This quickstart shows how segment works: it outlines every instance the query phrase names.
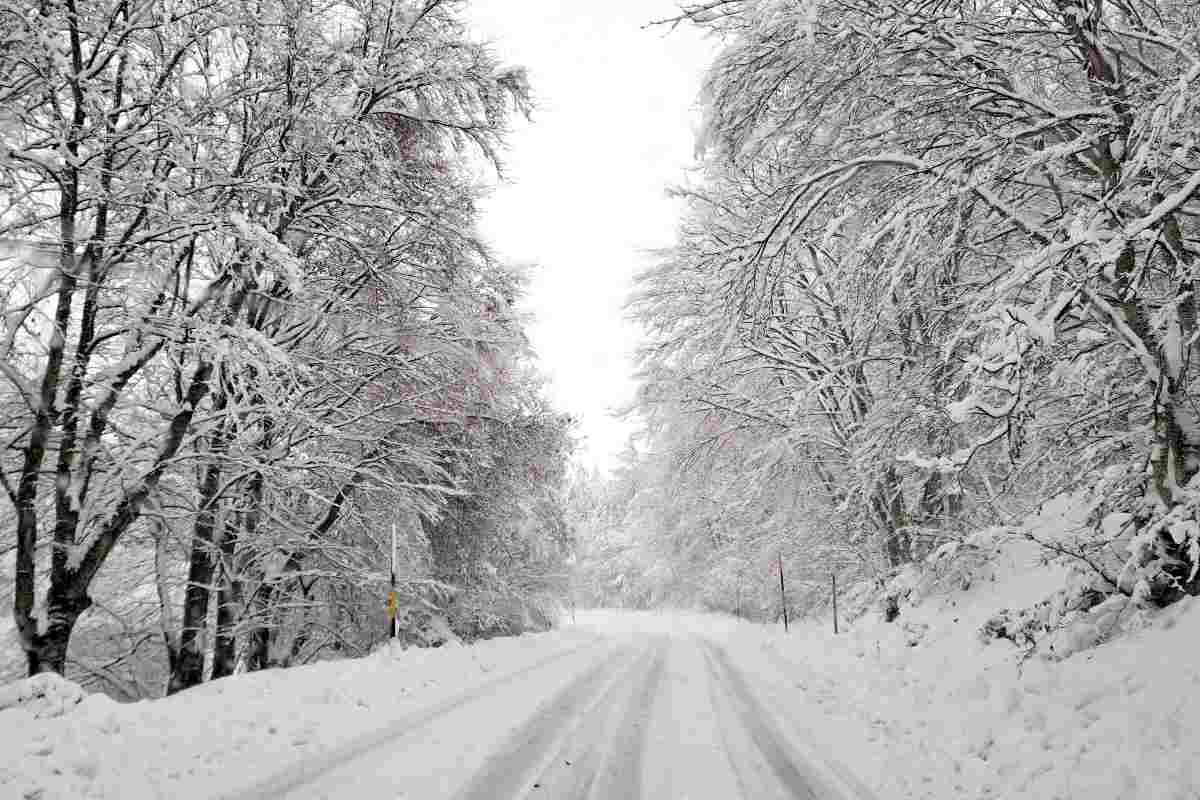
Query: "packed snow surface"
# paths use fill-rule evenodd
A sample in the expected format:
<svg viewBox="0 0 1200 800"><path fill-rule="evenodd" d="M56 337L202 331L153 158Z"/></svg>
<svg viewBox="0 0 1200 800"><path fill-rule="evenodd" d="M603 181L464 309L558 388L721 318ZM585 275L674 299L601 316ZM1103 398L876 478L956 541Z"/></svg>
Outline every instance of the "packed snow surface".
<svg viewBox="0 0 1200 800"><path fill-rule="evenodd" d="M558 631L433 650L383 650L366 658L236 676L158 701L121 705L50 677L0 691L0 798L81 798L439 797L869 798L1191 799L1200 796L1200 602L1181 602L1134 633L1055 661L1029 655L1007 641L985 642L977 633L989 616L1063 580L1060 573L1017 547L987 579L907 605L895 623L868 612L834 635L828 619L803 620L789 632L710 615L679 613L586 612Z"/></svg>
<svg viewBox="0 0 1200 800"><path fill-rule="evenodd" d="M1040 800L1120 800L1137 797L1158 800L1196 800L1200 793L1200 600L1187 599L1156 616L1141 629L1057 661L1031 654L1002 639L985 642L978 634L983 623L997 611L1029 604L1039 584L1048 594L1061 578L1034 558L1023 562L1017 549L993 580L909 607L890 625L872 613L835 637L829 619L794 626L790 635L741 627L729 641L744 659L764 662L759 674L768 675L772 663L788 675L795 692L786 693L789 715L817 726L827 746L842 757L883 798L994 798Z"/></svg>
<svg viewBox="0 0 1200 800"><path fill-rule="evenodd" d="M503 690L502 679L595 641L595 635L575 630L489 641L469 648L382 650L366 658L318 664L289 670L269 670L215 681L162 700L120 705L102 695L89 695L69 713L55 718L40 718L22 706L0 711L0 797L29 798L213 798L232 795L332 754L370 745L370 737L409 715L458 695L466 688Z"/></svg>

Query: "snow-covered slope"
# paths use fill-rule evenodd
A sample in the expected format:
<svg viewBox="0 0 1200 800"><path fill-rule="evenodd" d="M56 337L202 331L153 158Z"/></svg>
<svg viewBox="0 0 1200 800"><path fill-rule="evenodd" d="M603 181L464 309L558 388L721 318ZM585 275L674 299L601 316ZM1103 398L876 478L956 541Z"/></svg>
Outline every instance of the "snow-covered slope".
<svg viewBox="0 0 1200 800"><path fill-rule="evenodd" d="M967 589L954 588L903 607L900 618L888 624L876 610L866 613L835 637L828 620L794 625L791 633L745 627L734 635L742 659L758 661L760 673L793 690L783 697L793 719L812 721L812 735L836 752L856 748L855 771L884 798L1003 798L1109 800L1138 797L1159 800L1194 800L1200 796L1200 602L1192 598L1139 622L1137 629L1059 660L1046 646L1033 654L1007 640L981 638L980 627L1002 610L1028 606L1064 585L1063 567L1045 563L1038 549L1022 541L1002 545L999 555ZM1104 635L1085 619L1058 636L1091 641Z"/></svg>

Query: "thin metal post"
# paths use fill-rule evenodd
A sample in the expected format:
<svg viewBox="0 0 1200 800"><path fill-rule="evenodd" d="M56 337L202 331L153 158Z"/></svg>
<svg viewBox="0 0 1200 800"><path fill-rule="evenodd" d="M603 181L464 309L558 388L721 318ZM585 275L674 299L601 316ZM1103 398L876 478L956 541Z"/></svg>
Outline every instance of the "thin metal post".
<svg viewBox="0 0 1200 800"><path fill-rule="evenodd" d="M837 599L837 593L836 574L831 573L832 598L833 618L833 629L835 634L839 633L838 624Z"/></svg>
<svg viewBox="0 0 1200 800"><path fill-rule="evenodd" d="M789 622L788 617L786 596L783 561L781 552L779 558L779 574L780 582L781 602L785 632L789 631Z"/></svg>

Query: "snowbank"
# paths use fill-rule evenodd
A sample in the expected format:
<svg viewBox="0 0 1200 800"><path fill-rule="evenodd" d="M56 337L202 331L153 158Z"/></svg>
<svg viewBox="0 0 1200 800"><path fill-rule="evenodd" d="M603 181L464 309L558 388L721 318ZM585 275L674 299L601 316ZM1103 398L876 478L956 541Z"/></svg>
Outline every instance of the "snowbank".
<svg viewBox="0 0 1200 800"><path fill-rule="evenodd" d="M366 658L246 674L213 682L162 700L120 705L100 693L83 697L75 704L61 703L65 714L49 718L36 703L0 704L0 798L77 799L211 798L234 792L387 726L406 712L455 696L468 687L477 686L595 640L590 632L575 630L490 640L470 647L452 646L435 649L383 649ZM61 699L71 696L64 686L37 678L44 693ZM31 696L36 693L27 681L5 688L6 696Z"/></svg>
<svg viewBox="0 0 1200 800"><path fill-rule="evenodd" d="M11 710L23 712L36 719L58 717L66 713L83 700L87 693L83 688L57 674L47 673L23 679L4 686L0 686L0 712Z"/></svg>
<svg viewBox="0 0 1200 800"><path fill-rule="evenodd" d="M782 631L742 626L727 638L739 659L774 688L774 701L794 723L797 735L846 762L882 798L970 798L1115 800L1137 796L1159 800L1196 800L1200 789L1200 600L1185 601L1142 623L1142 629L1090 648L1103 632L1095 632L1085 649L1068 656L1029 652L1006 640L984 641L979 628L1001 610L1025 607L1063 585L1063 569L1044 562L1035 548L1019 543L1005 546L990 575L966 588L928 596L889 625L878 612L865 615L836 637L828 624L802 623L785 636ZM1065 635L1079 636L1086 624L1071 627Z"/></svg>

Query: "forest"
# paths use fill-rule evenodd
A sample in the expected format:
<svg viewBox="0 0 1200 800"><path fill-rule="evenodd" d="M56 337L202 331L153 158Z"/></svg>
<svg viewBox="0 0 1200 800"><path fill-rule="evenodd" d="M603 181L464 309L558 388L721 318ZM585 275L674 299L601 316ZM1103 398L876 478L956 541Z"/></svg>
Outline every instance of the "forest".
<svg viewBox="0 0 1200 800"><path fill-rule="evenodd" d="M414 644L434 645L546 626L561 597L568 537L560 494L572 443L570 419L547 406L517 308L526 277L497 258L476 232L477 203L513 117L529 112L528 80L468 34L456 3L202 0L6 0L0 8L0 483L8 500L0 514L0 587L11 604L15 633L2 658L8 678L51 670L124 700L161 695L232 673L365 653L389 634L386 604L394 584L401 637ZM394 573L388 568L394 536L399 557Z"/></svg>
<svg viewBox="0 0 1200 800"><path fill-rule="evenodd" d="M0 0L0 487L0 589L13 605L3 678L51 670L122 699L162 695L230 674L368 653L388 635L387 597L396 586L399 636L427 647L550 627L568 605L703 608L761 621L825 611L834 579L898 614L912 569L948 574L982 556L980 535L1025 538L1074 570L1058 601L1080 611L1115 597L1151 609L1200 593L1200 409L1197 405L1197 264L1200 248L1200 5L1188 0L705 0L648 24L663 34L694 25L720 46L704 77L696 168L671 191L683 210L675 239L635 281L627 312L641 331L635 401L623 412L639 426L612 475L580 467L573 419L550 405L520 307L528 275L495 254L478 230L480 200L503 169L506 135L535 106L527 72L504 64L467 26L458 0ZM1050 530L1025 521L1062 497L1084 510L1080 522Z"/></svg>
<svg viewBox="0 0 1200 800"><path fill-rule="evenodd" d="M694 603L760 620L780 618L779 570L792 582L787 602L796 612L829 611L831 580L870 588L894 616L907 588L895 577L909 568L954 574L954 562L982 558L979 534L1025 537L1075 568L1060 600L1081 610L1115 596L1152 609L1200 592L1200 430L1197 426L1197 261L1200 256L1200 6L1189 0L911 0L803 2L715 0L684 7L662 27L699 26L718 39L722 50L705 75L699 173L675 191L686 207L676 242L641 274L628 309L644 330L635 413L645 425L611 481L594 475L575 486L584 553L579 585L588 602L635 607ZM1065 496L1082 509L1080 522L1046 533L1024 523L1048 502Z"/></svg>

